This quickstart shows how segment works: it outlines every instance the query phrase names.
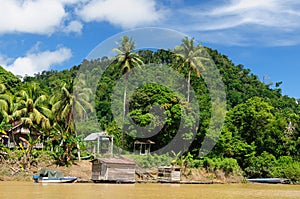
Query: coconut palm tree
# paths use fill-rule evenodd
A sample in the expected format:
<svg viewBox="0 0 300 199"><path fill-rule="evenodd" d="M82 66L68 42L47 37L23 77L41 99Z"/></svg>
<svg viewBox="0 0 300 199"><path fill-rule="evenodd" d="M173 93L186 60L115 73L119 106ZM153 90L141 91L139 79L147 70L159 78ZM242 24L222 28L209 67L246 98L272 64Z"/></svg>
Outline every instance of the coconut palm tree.
<svg viewBox="0 0 300 199"><path fill-rule="evenodd" d="M182 41L181 45L180 46L176 46L174 50L175 54L175 56L180 58L181 59L182 59L181 65L178 67L187 67L188 71L188 83L187 100L189 103L190 99L190 79L191 71L194 70L199 78L200 76L200 70L198 69L204 69L203 65L201 63L201 55L203 51L203 47L202 49L199 44L195 45L194 42L194 38L190 39L186 36Z"/></svg>
<svg viewBox="0 0 300 199"><path fill-rule="evenodd" d="M51 100L52 105L53 103L52 110L56 116L55 121L59 123L60 122L64 122L65 132L71 134L72 130L75 134L76 137L77 135L75 118L83 119L93 108L89 101L89 95L91 92L86 88L82 89L78 89L74 88L73 83L73 79L70 84L63 83L60 91L55 94ZM80 161L80 149L79 144L77 141L78 157Z"/></svg>
<svg viewBox="0 0 300 199"><path fill-rule="evenodd" d="M27 85L26 89L20 91L16 94L16 98L12 115L12 119L16 121L20 121L25 127L29 129L31 133L33 129L37 129L50 130L50 121L52 117L52 112L48 107L47 96L43 94L36 83ZM29 139L21 138L19 139L28 144L28 147L26 151L23 155L24 161L24 167L28 167L32 154L32 150L33 146L38 140L32 140L30 136L27 138ZM19 146L23 147L22 145Z"/></svg>
<svg viewBox="0 0 300 199"><path fill-rule="evenodd" d="M127 88L128 72L132 69L130 68L139 67L144 64L143 63L140 56L135 52L134 53L135 46L135 42L133 39L126 36L123 36L120 41L117 45L118 47L113 49L113 51L117 53L116 59L112 63L115 64L120 68L120 70L125 77L125 81L123 99L123 112L122 123L124 123L126 112L126 90ZM122 150L124 150L124 132L122 129Z"/></svg>
<svg viewBox="0 0 300 199"><path fill-rule="evenodd" d="M21 90L17 95L13 115L12 115L14 120L18 120L20 121L27 127L28 127L30 131L35 125L39 125L41 128L45 130L50 128L50 120L52 117L52 113L48 106L47 100L48 100L47 96L43 94L36 83L32 83L34 84L29 84L26 90Z"/></svg>

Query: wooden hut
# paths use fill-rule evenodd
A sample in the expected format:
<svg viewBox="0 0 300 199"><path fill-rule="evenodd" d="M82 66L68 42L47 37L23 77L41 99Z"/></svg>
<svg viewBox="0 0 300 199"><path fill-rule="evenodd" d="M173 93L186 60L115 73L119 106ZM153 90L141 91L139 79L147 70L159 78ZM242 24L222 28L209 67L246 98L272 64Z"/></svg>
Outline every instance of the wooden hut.
<svg viewBox="0 0 300 199"><path fill-rule="evenodd" d="M161 166L163 167L158 167L158 176L157 180L160 182L180 182L181 170L181 168L180 167L168 166Z"/></svg>
<svg viewBox="0 0 300 199"><path fill-rule="evenodd" d="M24 126L21 122L20 122L17 121L12 123L12 127L6 131L7 133L7 135L5 139L4 138L4 143L7 147L12 148L18 148L20 144L25 148L29 147L25 144L27 143L23 141L24 139L28 140L30 136L31 141L35 141L41 138L42 137L42 133L36 129L33 128L30 130ZM35 143L34 147L33 145L32 147L37 149L41 149L43 148L43 144L41 140L40 142Z"/></svg>
<svg viewBox="0 0 300 199"><path fill-rule="evenodd" d="M136 165L134 161L128 159L116 158L100 158L92 160L92 180L95 182L104 182L131 183L135 182L135 167Z"/></svg>
<svg viewBox="0 0 300 199"><path fill-rule="evenodd" d="M134 152L135 154L146 155L150 155L151 149L151 145L153 145L156 143L150 140L142 141L136 140L134 143Z"/></svg>
<svg viewBox="0 0 300 199"><path fill-rule="evenodd" d="M97 155L102 154L113 154L113 136L108 135L106 132L99 132L95 133L92 133L90 134L86 137L84 139L87 143L87 147L88 151L92 152L92 153Z"/></svg>

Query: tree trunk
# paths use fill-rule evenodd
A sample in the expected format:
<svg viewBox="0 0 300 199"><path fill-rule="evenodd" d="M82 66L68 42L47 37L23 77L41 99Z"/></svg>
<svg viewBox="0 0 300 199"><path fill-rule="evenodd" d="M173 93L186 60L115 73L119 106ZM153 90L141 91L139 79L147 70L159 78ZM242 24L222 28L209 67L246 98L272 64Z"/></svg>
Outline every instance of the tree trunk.
<svg viewBox="0 0 300 199"><path fill-rule="evenodd" d="M188 74L188 84L187 97L187 101L189 104L190 100L190 77L191 71L189 67Z"/></svg>
<svg viewBox="0 0 300 199"><path fill-rule="evenodd" d="M75 107L73 103L72 105L71 112L69 115L69 119L68 124L69 124L67 130L68 130L71 125L71 124L73 121L74 133L77 139L78 134L77 136L77 133L76 126L74 117L73 112L73 107ZM78 159L80 162L81 158L80 149L79 143L80 142L76 141L77 153Z"/></svg>
<svg viewBox="0 0 300 199"><path fill-rule="evenodd" d="M126 113L126 89L127 91L126 87L127 89L126 83L125 85L123 99L123 110L122 125L122 154L124 151L124 124Z"/></svg>
<svg viewBox="0 0 300 199"><path fill-rule="evenodd" d="M76 141L77 149L78 160L80 161L81 159L81 155L79 143L80 142ZM74 130L76 138L77 138L78 135L77 134L75 120L73 120L74 124L73 122L74 128Z"/></svg>

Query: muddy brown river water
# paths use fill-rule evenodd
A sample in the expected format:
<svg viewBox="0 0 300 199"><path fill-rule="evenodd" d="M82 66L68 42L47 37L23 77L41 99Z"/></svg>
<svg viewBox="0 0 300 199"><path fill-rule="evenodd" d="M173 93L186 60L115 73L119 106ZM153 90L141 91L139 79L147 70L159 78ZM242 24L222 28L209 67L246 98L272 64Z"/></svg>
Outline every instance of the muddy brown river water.
<svg viewBox="0 0 300 199"><path fill-rule="evenodd" d="M238 199L242 198L261 199L269 199L280 198L280 199L291 198L300 199L300 185L284 185L252 184L231 184L219 185L215 184L211 185L191 185L169 184L94 184L90 183L84 184L79 183L67 184L37 184L30 182L0 182L0 199L97 199L102 199L106 198L113 199L162 199L172 199L176 198L185 199L201 199L199 198L212 199L220 198L225 199Z"/></svg>

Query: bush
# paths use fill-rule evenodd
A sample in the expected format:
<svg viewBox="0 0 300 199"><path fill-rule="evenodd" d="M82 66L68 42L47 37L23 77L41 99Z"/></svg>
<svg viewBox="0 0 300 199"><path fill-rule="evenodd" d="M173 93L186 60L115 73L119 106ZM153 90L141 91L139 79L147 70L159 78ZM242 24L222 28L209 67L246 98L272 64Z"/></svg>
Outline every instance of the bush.
<svg viewBox="0 0 300 199"><path fill-rule="evenodd" d="M232 158L222 158L224 159L218 158L211 158L205 157L203 160L203 166L207 171L212 172L213 172L220 169L224 171L225 173L225 175L234 174L239 174L241 170L239 165L238 164L236 159Z"/></svg>
<svg viewBox="0 0 300 199"><path fill-rule="evenodd" d="M250 166L248 166L245 170L247 176L253 178L257 178L262 177L266 178L267 177L273 177L272 172L272 168L275 166L276 162L276 157L271 154L267 152L263 152L260 156L251 158L250 161Z"/></svg>
<svg viewBox="0 0 300 199"><path fill-rule="evenodd" d="M135 160L138 166L139 166L143 168L149 168L153 167L164 166L171 165L172 159L168 154L159 155L155 154L151 155L127 155L128 158L131 158Z"/></svg>
<svg viewBox="0 0 300 199"><path fill-rule="evenodd" d="M217 171L215 170L219 169L219 162L222 160L219 158L211 158L213 159L206 157L205 157L203 161L203 167L208 171L212 172L213 171Z"/></svg>
<svg viewBox="0 0 300 199"><path fill-rule="evenodd" d="M220 163L220 169L222 169L225 173L227 175L231 173L237 174L240 170L241 170L239 165L238 164L236 159L232 158L224 158Z"/></svg>
<svg viewBox="0 0 300 199"><path fill-rule="evenodd" d="M287 156L283 156L279 158L275 166L272 170L272 175L275 177L286 178L292 181L293 182L299 183L300 181L300 162L298 161L294 161L291 157Z"/></svg>
<svg viewBox="0 0 300 199"><path fill-rule="evenodd" d="M193 168L202 168L204 164L203 162L204 161L199 159L195 159L190 163L190 167Z"/></svg>

